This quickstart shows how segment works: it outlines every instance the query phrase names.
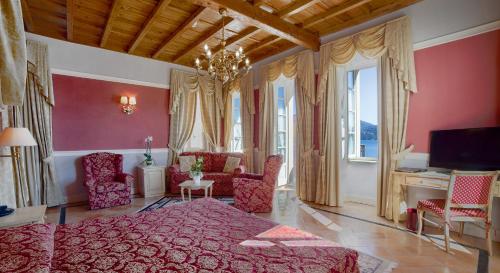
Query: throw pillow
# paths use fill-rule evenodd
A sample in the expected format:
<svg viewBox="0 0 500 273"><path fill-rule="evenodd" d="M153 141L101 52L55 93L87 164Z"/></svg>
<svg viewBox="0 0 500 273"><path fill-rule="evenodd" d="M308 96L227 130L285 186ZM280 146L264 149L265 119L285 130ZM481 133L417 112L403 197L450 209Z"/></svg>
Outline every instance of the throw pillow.
<svg viewBox="0 0 500 273"><path fill-rule="evenodd" d="M241 159L242 158L228 156L226 160L223 172L228 173L233 173L235 169L239 167Z"/></svg>
<svg viewBox="0 0 500 273"><path fill-rule="evenodd" d="M180 170L182 172L186 172L190 171L192 166L196 161L196 157L193 155L189 156L179 156Z"/></svg>

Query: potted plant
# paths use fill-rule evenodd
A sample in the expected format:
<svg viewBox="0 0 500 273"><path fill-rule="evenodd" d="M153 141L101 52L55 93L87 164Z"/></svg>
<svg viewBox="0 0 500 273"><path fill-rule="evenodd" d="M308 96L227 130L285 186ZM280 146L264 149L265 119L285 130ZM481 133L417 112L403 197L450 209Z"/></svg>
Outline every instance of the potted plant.
<svg viewBox="0 0 500 273"><path fill-rule="evenodd" d="M150 166L153 165L153 161L151 151L153 138L152 136L148 136L145 140L146 152L144 153L145 159L143 162L146 166Z"/></svg>
<svg viewBox="0 0 500 273"><path fill-rule="evenodd" d="M190 176L193 180L195 184L196 185L200 185L201 179L203 175L202 173L203 165L203 157L198 157L195 162L191 167L190 174Z"/></svg>

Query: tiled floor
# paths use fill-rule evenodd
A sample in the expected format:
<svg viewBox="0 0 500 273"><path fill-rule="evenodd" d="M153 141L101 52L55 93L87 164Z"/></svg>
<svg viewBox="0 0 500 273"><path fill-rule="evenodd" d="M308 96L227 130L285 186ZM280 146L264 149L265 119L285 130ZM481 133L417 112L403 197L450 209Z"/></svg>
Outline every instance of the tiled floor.
<svg viewBox="0 0 500 273"><path fill-rule="evenodd" d="M274 209L272 213L264 214L258 214L258 216L271 219L280 223L296 227L366 253L397 262L399 266L392 272L399 272L410 273L414 272L425 273L468 273L477 272L478 250L474 248L484 248L484 240L468 236L458 238L455 233L452 236L454 240L471 246L473 248L452 244L452 253L447 253L442 250L443 241L435 238L422 238L411 233L394 228L392 222L376 216L375 207L352 203L347 203L341 208L336 208L308 205L298 201L292 191L279 191L276 196ZM135 198L131 205L95 211L89 211L86 205L66 207L66 223L73 223L88 218L118 215L135 212L159 199L160 198ZM500 272L500 244L495 242L494 249L495 256L489 258L489 273ZM59 223L59 209L53 208L47 211L47 222ZM439 237L440 232L435 230L435 237ZM352 217L361 218L369 221L363 221ZM433 230L427 228L428 232Z"/></svg>

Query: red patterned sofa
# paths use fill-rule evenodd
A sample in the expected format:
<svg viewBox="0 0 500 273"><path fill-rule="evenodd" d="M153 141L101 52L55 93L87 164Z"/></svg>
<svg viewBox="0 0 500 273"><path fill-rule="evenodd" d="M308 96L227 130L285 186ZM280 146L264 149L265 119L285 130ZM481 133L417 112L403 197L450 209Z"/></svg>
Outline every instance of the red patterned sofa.
<svg viewBox="0 0 500 273"><path fill-rule="evenodd" d="M222 153L200 152L184 152L178 156L188 156L193 155L197 158L201 156L204 158L203 175L203 179L215 181L213 188L213 195L232 196L233 194L233 186L232 179L245 172L244 153ZM179 184L189 179L190 181L189 172L181 172L179 162L167 168L167 176L169 183L171 193L180 193L180 189ZM224 173L223 170L228 156L241 158L240 166L233 171L233 173ZM203 194L202 190L193 190L192 194Z"/></svg>

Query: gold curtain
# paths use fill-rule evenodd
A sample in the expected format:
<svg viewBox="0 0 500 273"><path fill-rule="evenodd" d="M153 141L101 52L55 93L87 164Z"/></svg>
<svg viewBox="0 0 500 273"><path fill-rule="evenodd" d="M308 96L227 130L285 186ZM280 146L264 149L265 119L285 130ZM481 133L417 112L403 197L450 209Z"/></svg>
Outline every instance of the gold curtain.
<svg viewBox="0 0 500 273"><path fill-rule="evenodd" d="M241 110L242 127L243 147L243 151L245 155L245 164L246 169L250 172L254 172L254 158L253 154L254 144L253 140L254 132L254 117L255 113L254 96L253 71L249 71L249 73L244 76L240 79L240 88L239 86L241 102L240 108Z"/></svg>
<svg viewBox="0 0 500 273"><path fill-rule="evenodd" d="M224 146L226 153L231 151L232 127L232 118L233 120L232 113L233 112L232 105L232 94L235 92L239 92L240 86L240 79L230 82L224 86L223 91L224 97L223 95L224 107Z"/></svg>
<svg viewBox="0 0 500 273"><path fill-rule="evenodd" d="M21 5L20 0L12 0L6 1L2 0L0 3L0 105L22 105L24 99L27 71L26 70L27 63L26 42Z"/></svg>
<svg viewBox="0 0 500 273"><path fill-rule="evenodd" d="M409 91L416 92L416 84L413 51L411 37L410 22L408 17L402 17L397 19L344 38L323 45L320 50L319 84L316 96L316 103L328 105L327 92L335 96L335 85L330 85L329 82L335 80L335 74L331 72L336 70L336 65L349 63L357 52L368 58L380 58L381 64L383 105L381 131L381 153L379 157L379 166L377 204L379 214L391 220L393 211L399 210L399 208L391 209L392 186L390 174L398 163L402 153L409 152L405 147L405 141ZM338 172L338 159L326 156L323 160L337 163L330 166L330 171L334 170ZM321 180L317 183L328 183L330 188L338 188L338 179ZM322 123L320 127L331 132L323 132L322 135L335 135L336 125L329 128ZM325 106L322 110L322 116L329 115L338 115L338 113L333 113ZM319 177L326 177L326 169L320 168ZM325 137L320 140L320 145L329 145ZM329 193L333 195L331 199L338 199L338 193ZM335 144L330 145L338 146L338 138L333 140ZM320 122L328 122L328 116Z"/></svg>
<svg viewBox="0 0 500 273"><path fill-rule="evenodd" d="M170 122L169 147L169 157L168 159L169 165L173 164L176 160L178 155L182 150L184 146L190 138L194 127L195 115L197 100L198 83L197 76L189 73L171 69L170 99L169 112L171 116Z"/></svg>
<svg viewBox="0 0 500 273"><path fill-rule="evenodd" d="M219 101L222 96L222 82L213 80L206 76L204 76L199 78L199 88L201 104L201 113L204 135L209 145L208 150L215 152L219 152L221 149L221 119L224 115L223 108L219 105L223 104Z"/></svg>

